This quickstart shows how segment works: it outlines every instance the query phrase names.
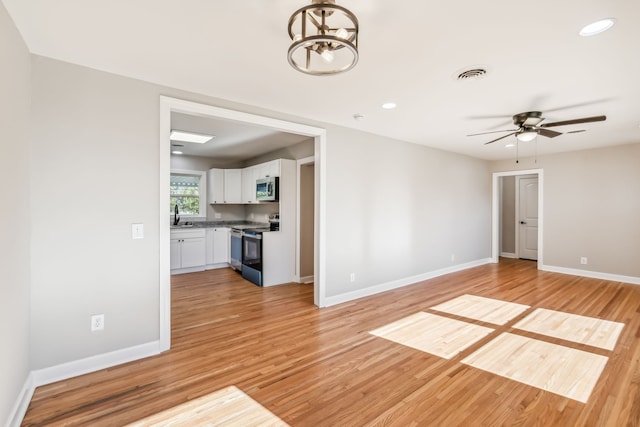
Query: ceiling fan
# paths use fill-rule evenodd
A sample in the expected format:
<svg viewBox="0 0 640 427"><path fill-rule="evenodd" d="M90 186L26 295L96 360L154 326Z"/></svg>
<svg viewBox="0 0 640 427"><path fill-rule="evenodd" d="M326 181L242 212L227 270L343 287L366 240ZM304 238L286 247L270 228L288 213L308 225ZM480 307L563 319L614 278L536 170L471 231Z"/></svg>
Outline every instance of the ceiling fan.
<svg viewBox="0 0 640 427"><path fill-rule="evenodd" d="M533 140L538 135L550 138L554 138L564 133L548 129L546 128L553 127L603 121L607 119L605 115L582 118L541 124L545 119L540 111L531 111L517 114L513 116L513 122L517 129L504 130L472 134L466 136L473 136L504 132L511 132L505 135L485 143L485 145L489 144L510 136L515 135L518 140L524 142ZM575 133L582 132L582 130L572 131L566 133Z"/></svg>

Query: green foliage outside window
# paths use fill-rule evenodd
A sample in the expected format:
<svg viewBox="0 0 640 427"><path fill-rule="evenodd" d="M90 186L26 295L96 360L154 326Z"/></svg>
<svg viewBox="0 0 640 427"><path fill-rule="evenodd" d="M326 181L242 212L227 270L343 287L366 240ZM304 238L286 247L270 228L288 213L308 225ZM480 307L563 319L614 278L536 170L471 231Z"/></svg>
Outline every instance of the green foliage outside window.
<svg viewBox="0 0 640 427"><path fill-rule="evenodd" d="M177 203L180 215L200 215L200 200L199 189L200 177L191 175L175 175L171 174L170 191L170 214L174 215L174 210Z"/></svg>

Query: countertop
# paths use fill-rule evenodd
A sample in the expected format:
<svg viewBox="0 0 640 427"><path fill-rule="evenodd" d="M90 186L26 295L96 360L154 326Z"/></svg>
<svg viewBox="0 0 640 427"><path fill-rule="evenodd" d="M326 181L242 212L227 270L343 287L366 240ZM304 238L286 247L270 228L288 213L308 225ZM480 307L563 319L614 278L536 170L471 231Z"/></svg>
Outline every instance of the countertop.
<svg viewBox="0 0 640 427"><path fill-rule="evenodd" d="M269 223L265 223L246 221L185 221L181 221L179 225L175 225L171 224L171 229L180 229L203 228L220 228L224 227L231 228L258 228L269 227L270 225Z"/></svg>

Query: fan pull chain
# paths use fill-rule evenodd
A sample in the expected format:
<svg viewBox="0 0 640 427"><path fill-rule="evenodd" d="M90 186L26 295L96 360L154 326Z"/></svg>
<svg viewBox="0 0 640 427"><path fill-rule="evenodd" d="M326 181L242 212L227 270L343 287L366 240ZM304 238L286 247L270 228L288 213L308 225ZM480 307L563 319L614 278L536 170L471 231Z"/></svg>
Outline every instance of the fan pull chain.
<svg viewBox="0 0 640 427"><path fill-rule="evenodd" d="M516 164L520 163L519 162L519 141L516 136Z"/></svg>

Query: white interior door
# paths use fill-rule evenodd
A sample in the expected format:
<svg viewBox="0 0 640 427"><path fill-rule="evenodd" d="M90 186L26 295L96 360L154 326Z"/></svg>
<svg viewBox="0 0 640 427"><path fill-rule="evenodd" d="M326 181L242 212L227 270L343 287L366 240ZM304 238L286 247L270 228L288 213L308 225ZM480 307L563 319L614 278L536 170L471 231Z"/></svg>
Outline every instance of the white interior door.
<svg viewBox="0 0 640 427"><path fill-rule="evenodd" d="M538 260L538 177L532 177L530 178L518 178L518 185L519 192L518 203L519 210L518 226L518 257L526 259Z"/></svg>

